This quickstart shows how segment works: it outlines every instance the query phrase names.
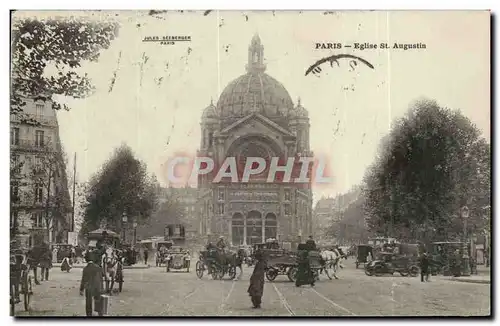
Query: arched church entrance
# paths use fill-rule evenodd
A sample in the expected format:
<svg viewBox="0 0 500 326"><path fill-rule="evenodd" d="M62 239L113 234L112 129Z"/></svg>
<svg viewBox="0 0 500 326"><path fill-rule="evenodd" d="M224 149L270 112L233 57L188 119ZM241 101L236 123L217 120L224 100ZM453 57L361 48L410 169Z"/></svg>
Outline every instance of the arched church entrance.
<svg viewBox="0 0 500 326"><path fill-rule="evenodd" d="M257 211L249 211L246 221L247 244L251 245L257 243L262 243L262 227L263 223L262 218L262 214Z"/></svg>
<svg viewBox="0 0 500 326"><path fill-rule="evenodd" d="M244 233L245 223L243 215L240 213L235 213L232 218L231 224L232 230L232 243L235 245L240 245L244 243Z"/></svg>
<svg viewBox="0 0 500 326"><path fill-rule="evenodd" d="M273 238L277 239L277 218L275 214L273 213L268 213L265 218L265 226L264 230L265 234L265 239Z"/></svg>

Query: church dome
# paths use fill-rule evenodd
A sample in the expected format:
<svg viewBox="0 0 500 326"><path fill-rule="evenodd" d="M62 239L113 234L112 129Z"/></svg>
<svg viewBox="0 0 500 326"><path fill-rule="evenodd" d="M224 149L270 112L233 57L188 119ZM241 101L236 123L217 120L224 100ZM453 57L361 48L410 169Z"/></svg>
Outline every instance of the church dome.
<svg viewBox="0 0 500 326"><path fill-rule="evenodd" d="M269 117L273 117L286 116L289 109L293 109L293 103L288 92L282 84L278 81L264 72L266 67L263 61L263 47L258 36L255 34L249 47L247 73L237 78L228 84L221 94L217 106L221 118L247 115L252 112L257 112Z"/></svg>
<svg viewBox="0 0 500 326"><path fill-rule="evenodd" d="M202 119L206 119L217 118L217 113L216 108L213 103L212 101L211 104L207 107L205 108L203 112Z"/></svg>

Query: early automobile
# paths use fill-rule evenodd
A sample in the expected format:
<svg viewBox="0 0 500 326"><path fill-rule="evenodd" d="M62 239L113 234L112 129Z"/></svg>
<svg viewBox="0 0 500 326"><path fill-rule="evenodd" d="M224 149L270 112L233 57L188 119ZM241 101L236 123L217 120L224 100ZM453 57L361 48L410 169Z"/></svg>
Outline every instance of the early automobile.
<svg viewBox="0 0 500 326"><path fill-rule="evenodd" d="M398 255L391 252L382 252L378 254L377 259L372 261L365 265L365 274L369 276L380 276L384 274L393 274L397 272L402 276L407 276L409 275L413 277L417 276L419 272L419 269L417 261L411 257Z"/></svg>
<svg viewBox="0 0 500 326"><path fill-rule="evenodd" d="M165 240L163 241L158 241L156 245L155 260L157 268L158 267L159 267L163 264L167 263L166 259L168 255L168 252L172 247L174 243L170 240Z"/></svg>
<svg viewBox="0 0 500 326"><path fill-rule="evenodd" d="M357 248L357 255L355 264L357 269L360 264L366 264L368 261L368 257L371 256L373 260L373 247L370 245L358 245Z"/></svg>
<svg viewBox="0 0 500 326"><path fill-rule="evenodd" d="M168 273L172 269L178 270L182 269L186 269L186 272L189 272L190 264L190 254L188 250L184 250L179 247L171 247L167 254L166 261L166 270Z"/></svg>
<svg viewBox="0 0 500 326"><path fill-rule="evenodd" d="M433 242L430 250L431 256L431 273L434 275L438 274L460 276L464 271L463 269L464 243L456 241L458 242ZM467 247L468 253L470 270L469 273L473 274L477 274L477 267L475 258L469 244Z"/></svg>

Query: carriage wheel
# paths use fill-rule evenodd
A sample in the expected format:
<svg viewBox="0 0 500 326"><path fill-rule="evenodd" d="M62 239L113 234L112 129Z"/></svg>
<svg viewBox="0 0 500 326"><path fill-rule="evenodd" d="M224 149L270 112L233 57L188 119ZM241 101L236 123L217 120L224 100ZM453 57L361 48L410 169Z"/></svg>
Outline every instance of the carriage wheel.
<svg viewBox="0 0 500 326"><path fill-rule="evenodd" d="M274 281L278 275L278 271L277 270L273 268L269 268L266 272L266 278L270 281Z"/></svg>
<svg viewBox="0 0 500 326"><path fill-rule="evenodd" d="M288 279L292 282L295 282L297 278L297 271L298 271L297 267L291 267L288 272L287 275Z"/></svg>
<svg viewBox="0 0 500 326"><path fill-rule="evenodd" d="M383 267L379 265L375 266L375 267L373 271L373 274L378 277L382 276L384 274Z"/></svg>
<svg viewBox="0 0 500 326"><path fill-rule="evenodd" d="M30 309L31 298L33 294L32 289L32 280L31 276L25 276L25 278L23 282L23 289L24 301L24 305L25 311L29 311Z"/></svg>
<svg viewBox="0 0 500 326"><path fill-rule="evenodd" d="M11 282L10 289L10 315L13 316L14 316L15 312L15 284L14 286Z"/></svg>
<svg viewBox="0 0 500 326"><path fill-rule="evenodd" d="M232 266L229 268L228 275L231 281L232 280L236 277L236 267L234 266Z"/></svg>
<svg viewBox="0 0 500 326"><path fill-rule="evenodd" d="M203 277L204 271L204 266L203 262L199 261L196 264L196 274L199 279L201 279Z"/></svg>
<svg viewBox="0 0 500 326"><path fill-rule="evenodd" d="M218 265L215 265L212 269L212 278L215 280L220 280L222 279L224 275L224 271L222 267Z"/></svg>
<svg viewBox="0 0 500 326"><path fill-rule="evenodd" d="M409 268L409 274L411 277L415 277L417 276L419 272L419 268L417 266L413 265Z"/></svg>

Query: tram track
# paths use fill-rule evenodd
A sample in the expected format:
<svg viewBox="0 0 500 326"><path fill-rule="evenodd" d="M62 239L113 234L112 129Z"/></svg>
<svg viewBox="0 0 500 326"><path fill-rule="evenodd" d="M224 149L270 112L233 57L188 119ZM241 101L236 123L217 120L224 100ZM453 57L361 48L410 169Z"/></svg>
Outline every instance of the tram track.
<svg viewBox="0 0 500 326"><path fill-rule="evenodd" d="M357 316L356 314L344 307L336 303L313 288L310 288L309 290L317 295L332 306L337 309L341 310L346 313L352 316Z"/></svg>
<svg viewBox="0 0 500 326"><path fill-rule="evenodd" d="M230 289L227 294L223 299L221 303L218 308L218 316L223 315L223 312L227 302L235 287L236 282L233 281Z"/></svg>
<svg viewBox="0 0 500 326"><path fill-rule="evenodd" d="M288 303L285 297L278 289L274 283L271 283L278 296L280 301L285 308L291 316L295 316L296 314Z"/></svg>

